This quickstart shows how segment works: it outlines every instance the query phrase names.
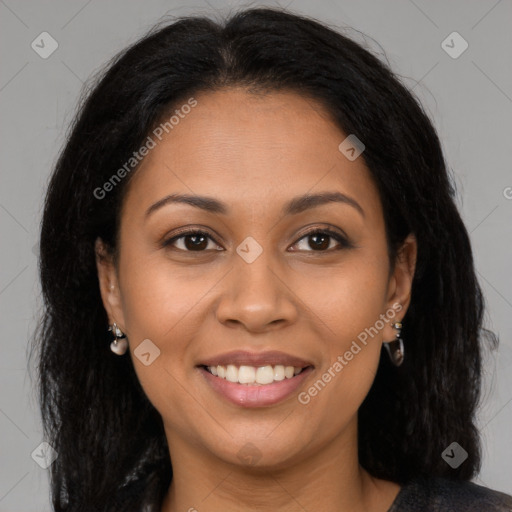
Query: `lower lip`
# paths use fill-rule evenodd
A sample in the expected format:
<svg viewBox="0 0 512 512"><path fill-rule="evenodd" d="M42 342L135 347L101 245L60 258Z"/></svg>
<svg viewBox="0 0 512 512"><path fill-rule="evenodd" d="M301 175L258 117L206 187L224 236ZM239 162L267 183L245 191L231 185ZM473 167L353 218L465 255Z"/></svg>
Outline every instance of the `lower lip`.
<svg viewBox="0 0 512 512"><path fill-rule="evenodd" d="M284 380L265 385L250 385L234 383L222 378L213 375L203 367L198 368L208 383L215 391L234 404L243 407L262 407L272 405L280 402L284 400L294 393L312 371L314 367L308 367L299 374L291 378L285 378Z"/></svg>

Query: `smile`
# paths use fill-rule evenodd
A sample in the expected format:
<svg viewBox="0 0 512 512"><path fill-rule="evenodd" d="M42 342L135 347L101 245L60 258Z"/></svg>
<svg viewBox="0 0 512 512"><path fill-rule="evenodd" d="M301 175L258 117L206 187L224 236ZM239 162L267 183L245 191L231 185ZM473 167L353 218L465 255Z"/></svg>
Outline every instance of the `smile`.
<svg viewBox="0 0 512 512"><path fill-rule="evenodd" d="M260 367L227 365L220 365L216 366L199 366L198 368L210 389L214 391L215 395L237 406L251 408L271 406L280 403L294 394L313 370L313 366L302 367L285 366L281 365Z"/></svg>
<svg viewBox="0 0 512 512"><path fill-rule="evenodd" d="M259 367L243 365L238 366L233 364L229 364L226 366L222 365L205 367L213 375L231 382L247 385L266 385L292 378L302 372L303 368L299 367L279 365L272 366L270 365Z"/></svg>

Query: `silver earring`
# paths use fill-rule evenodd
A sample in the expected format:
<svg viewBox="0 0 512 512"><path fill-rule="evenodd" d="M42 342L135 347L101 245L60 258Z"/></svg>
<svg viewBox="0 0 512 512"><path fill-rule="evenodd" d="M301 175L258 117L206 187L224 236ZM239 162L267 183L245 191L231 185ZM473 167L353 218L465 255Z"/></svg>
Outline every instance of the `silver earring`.
<svg viewBox="0 0 512 512"><path fill-rule="evenodd" d="M111 351L120 356L126 353L128 347L128 343L125 335L119 328L115 322L113 325L109 327L109 331L113 332L114 340L111 342L110 347Z"/></svg>
<svg viewBox="0 0 512 512"><path fill-rule="evenodd" d="M404 357L404 345L401 336L402 322L396 322L391 325L398 331L395 340L389 342L385 342L384 345L387 351L391 361L395 366L399 366L403 363Z"/></svg>

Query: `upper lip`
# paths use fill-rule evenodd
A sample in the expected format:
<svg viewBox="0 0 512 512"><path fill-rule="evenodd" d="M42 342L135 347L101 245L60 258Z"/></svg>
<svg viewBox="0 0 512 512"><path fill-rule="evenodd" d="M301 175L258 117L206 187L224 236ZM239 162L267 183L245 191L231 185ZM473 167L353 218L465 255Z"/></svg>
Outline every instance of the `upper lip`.
<svg viewBox="0 0 512 512"><path fill-rule="evenodd" d="M224 366L231 364L238 366L244 365L258 367L270 365L271 366L279 365L299 367L303 368L308 366L312 366L312 363L298 357L279 351L269 351L257 353L241 350L216 355L202 361L198 366Z"/></svg>

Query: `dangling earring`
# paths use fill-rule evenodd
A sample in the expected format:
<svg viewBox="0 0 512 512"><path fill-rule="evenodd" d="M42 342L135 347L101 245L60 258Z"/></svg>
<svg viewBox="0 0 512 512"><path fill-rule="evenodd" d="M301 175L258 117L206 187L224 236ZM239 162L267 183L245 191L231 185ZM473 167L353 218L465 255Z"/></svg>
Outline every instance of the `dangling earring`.
<svg viewBox="0 0 512 512"><path fill-rule="evenodd" d="M402 338L401 337L402 322L396 322L391 325L398 331L396 335L396 339L392 341L388 342L384 342L384 345L387 350L389 356L391 361L395 366L399 366L403 363L404 357L404 347Z"/></svg>
<svg viewBox="0 0 512 512"><path fill-rule="evenodd" d="M126 339L126 335L122 332L115 322L114 322L112 326L109 326L109 331L113 332L114 340L111 342L110 347L111 351L120 356L126 353L128 347L128 343Z"/></svg>

